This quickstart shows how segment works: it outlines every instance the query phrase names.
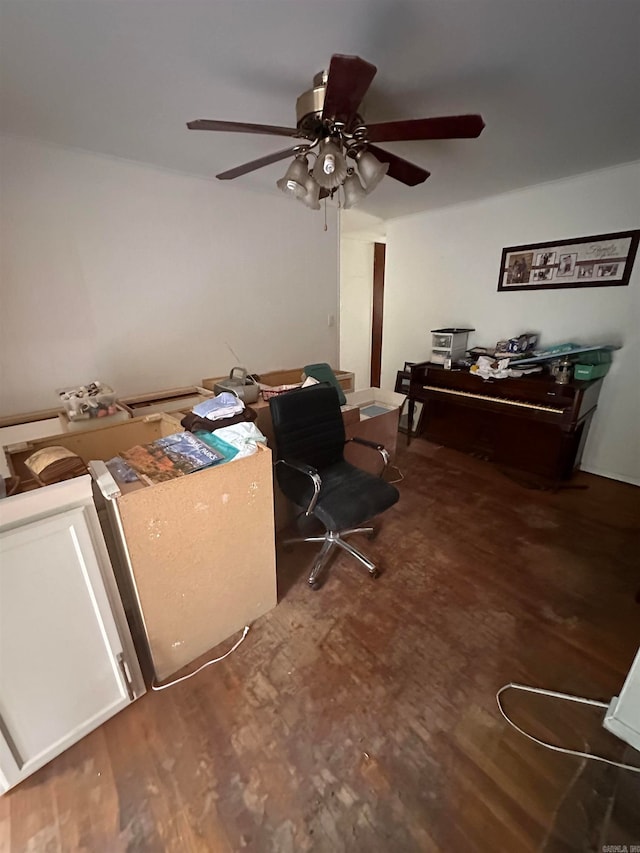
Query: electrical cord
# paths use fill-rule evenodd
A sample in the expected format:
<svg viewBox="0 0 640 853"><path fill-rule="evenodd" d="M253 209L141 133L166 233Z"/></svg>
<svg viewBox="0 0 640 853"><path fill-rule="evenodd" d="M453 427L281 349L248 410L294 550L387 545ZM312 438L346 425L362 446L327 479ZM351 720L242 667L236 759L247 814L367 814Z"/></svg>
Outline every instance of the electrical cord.
<svg viewBox="0 0 640 853"><path fill-rule="evenodd" d="M398 475L396 479L387 480L385 481L391 484L395 484L400 482L404 479L404 475L398 466L391 463L388 467L391 469L395 469Z"/></svg>
<svg viewBox="0 0 640 853"><path fill-rule="evenodd" d="M245 625L241 638L223 655L215 659L209 660L192 672L165 684L159 685L154 682L151 683L152 690L159 691L171 687L192 677L211 665L222 661L239 647L246 637L250 629L250 625Z"/></svg>
<svg viewBox="0 0 640 853"><path fill-rule="evenodd" d="M516 683L508 683L498 690L496 694L496 700L500 711L505 720L514 728L523 735L534 742L552 750L562 753L599 761L620 768L640 773L640 767L617 762L598 755L562 747L541 740L525 731L513 722L504 711L500 697L503 692L510 688L541 695L549 696L601 708L608 709L608 703L562 693L541 688L530 687Z"/></svg>

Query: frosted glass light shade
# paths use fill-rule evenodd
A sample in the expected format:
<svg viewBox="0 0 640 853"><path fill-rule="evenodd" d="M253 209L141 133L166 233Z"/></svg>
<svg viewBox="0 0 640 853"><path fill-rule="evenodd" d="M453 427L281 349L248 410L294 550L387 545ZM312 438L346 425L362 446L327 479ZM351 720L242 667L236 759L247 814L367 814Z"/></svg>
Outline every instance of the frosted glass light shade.
<svg viewBox="0 0 640 853"><path fill-rule="evenodd" d="M321 143L319 152L313 170L313 177L318 184L323 188L332 189L341 185L347 176L347 166L346 159L339 147L330 140L325 140Z"/></svg>
<svg viewBox="0 0 640 853"><path fill-rule="evenodd" d="M276 183L277 187L285 194L298 199L302 199L307 194L306 183L308 176L308 166L306 158L302 156L297 156L289 166L283 178L279 179Z"/></svg>
<svg viewBox="0 0 640 853"><path fill-rule="evenodd" d="M359 174L366 193L369 194L379 183L387 172L390 164L380 162L374 155L364 149L357 156L357 161Z"/></svg>
<svg viewBox="0 0 640 853"><path fill-rule="evenodd" d="M306 189L306 194L300 199L305 205L311 209L316 210L320 209L319 192L320 194L320 186L311 175L308 175L305 185Z"/></svg>
<svg viewBox="0 0 640 853"><path fill-rule="evenodd" d="M366 197L367 193L363 187L357 175L353 173L346 178L343 185L344 195L344 199L343 209L349 209L355 206Z"/></svg>

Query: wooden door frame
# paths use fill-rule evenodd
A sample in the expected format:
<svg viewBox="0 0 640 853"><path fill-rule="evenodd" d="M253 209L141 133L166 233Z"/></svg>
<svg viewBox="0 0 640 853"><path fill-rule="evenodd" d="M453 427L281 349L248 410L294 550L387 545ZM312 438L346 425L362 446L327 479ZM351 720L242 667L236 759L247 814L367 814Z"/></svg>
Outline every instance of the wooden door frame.
<svg viewBox="0 0 640 853"><path fill-rule="evenodd" d="M386 247L384 243L375 242L374 247L372 315L371 357L370 380L371 387L380 387L381 377L382 343L383 319L384 289Z"/></svg>

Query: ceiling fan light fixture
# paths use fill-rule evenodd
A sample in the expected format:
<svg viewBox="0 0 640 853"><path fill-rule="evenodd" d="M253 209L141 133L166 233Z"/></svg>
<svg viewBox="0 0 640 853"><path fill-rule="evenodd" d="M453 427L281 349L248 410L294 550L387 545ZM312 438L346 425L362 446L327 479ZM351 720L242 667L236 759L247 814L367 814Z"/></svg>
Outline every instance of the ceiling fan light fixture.
<svg viewBox="0 0 640 853"><path fill-rule="evenodd" d="M355 173L351 173L346 179L343 186L344 194L344 200L343 209L349 209L355 206L365 198L367 194L359 178Z"/></svg>
<svg viewBox="0 0 640 853"><path fill-rule="evenodd" d="M321 189L319 184L314 179L312 175L308 175L307 180L305 185L306 189L306 194L302 197L300 199L306 206L313 210L319 210L320 208L319 194Z"/></svg>
<svg viewBox="0 0 640 853"><path fill-rule="evenodd" d="M303 199L307 193L308 165L305 155L296 155L295 159L291 162L284 176L276 182L277 187L285 194L298 199Z"/></svg>
<svg viewBox="0 0 640 853"><path fill-rule="evenodd" d="M356 158L360 177L366 194L372 192L386 174L389 168L389 163L381 163L370 151L363 150L358 153Z"/></svg>
<svg viewBox="0 0 640 853"><path fill-rule="evenodd" d="M313 177L320 187L328 189L333 189L341 185L347 176L347 164L346 159L339 146L329 139L321 143L319 152L312 172Z"/></svg>

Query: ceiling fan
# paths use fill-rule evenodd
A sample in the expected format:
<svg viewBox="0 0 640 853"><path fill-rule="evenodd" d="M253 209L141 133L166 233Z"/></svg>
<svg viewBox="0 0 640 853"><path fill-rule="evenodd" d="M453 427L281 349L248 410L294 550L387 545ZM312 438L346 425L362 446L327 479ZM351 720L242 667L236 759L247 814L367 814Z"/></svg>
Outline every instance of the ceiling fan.
<svg viewBox="0 0 640 853"><path fill-rule="evenodd" d="M475 114L404 120L381 123L366 123L358 109L377 71L375 66L356 56L333 54L328 72L321 72L314 77L313 88L299 96L296 106L297 127L290 127L201 119L187 122L188 129L287 136L299 140L296 145L249 162L216 175L218 179L229 180L292 156L294 157L285 175L277 184L282 191L300 200L312 209L320 209L319 198L334 196L339 187L343 187L345 209L354 206L374 189L385 174L408 186L415 186L425 181L431 173L376 145L380 142L466 138L477 138L485 126L482 117ZM309 168L308 156L316 157L313 166Z"/></svg>

